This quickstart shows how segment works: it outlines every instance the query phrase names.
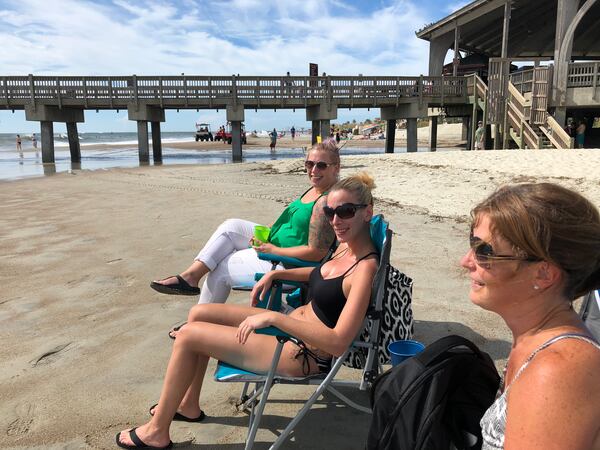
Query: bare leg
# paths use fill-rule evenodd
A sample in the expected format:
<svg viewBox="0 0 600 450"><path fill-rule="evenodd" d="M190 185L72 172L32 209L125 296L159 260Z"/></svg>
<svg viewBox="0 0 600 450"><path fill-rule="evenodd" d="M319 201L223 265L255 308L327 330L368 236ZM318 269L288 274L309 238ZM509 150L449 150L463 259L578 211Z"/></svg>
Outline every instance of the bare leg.
<svg viewBox="0 0 600 450"><path fill-rule="evenodd" d="M149 422L138 428L137 434L147 445L164 446L169 442L169 428L174 415L191 385L194 378L198 378L197 393L200 391L209 356L258 372L266 372L270 366L272 357L276 344L276 339L271 336L252 334L244 346L239 344L235 335L238 328L203 322L193 322L183 328L174 344L158 406L155 410L155 414ZM279 363L278 371L282 373L297 374L302 373L301 361L284 356ZM128 432L121 432L120 442L131 445Z"/></svg>
<svg viewBox="0 0 600 450"><path fill-rule="evenodd" d="M201 261L195 260L187 269L179 275L192 287L197 287L202 277L210 271L206 265ZM169 285L176 284L180 281L174 276L159 280L154 280L154 282L165 285Z"/></svg>

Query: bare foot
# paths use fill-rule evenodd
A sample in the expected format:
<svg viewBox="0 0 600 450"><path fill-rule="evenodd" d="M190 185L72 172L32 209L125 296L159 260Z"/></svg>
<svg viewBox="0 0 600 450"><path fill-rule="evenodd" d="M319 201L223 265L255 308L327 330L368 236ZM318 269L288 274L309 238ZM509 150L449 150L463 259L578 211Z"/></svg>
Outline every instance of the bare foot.
<svg viewBox="0 0 600 450"><path fill-rule="evenodd" d="M168 446L170 442L169 434L160 433L156 430L152 431L149 422L139 427L122 431L118 436L118 440L121 444L132 446L136 445L131 438L131 430L134 430L140 440L146 445L160 448Z"/></svg>

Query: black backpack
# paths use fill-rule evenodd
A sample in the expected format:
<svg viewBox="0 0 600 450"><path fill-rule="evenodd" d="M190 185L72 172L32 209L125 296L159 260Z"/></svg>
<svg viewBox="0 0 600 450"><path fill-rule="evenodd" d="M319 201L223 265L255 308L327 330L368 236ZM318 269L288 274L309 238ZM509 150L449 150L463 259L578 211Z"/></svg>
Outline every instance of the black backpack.
<svg viewBox="0 0 600 450"><path fill-rule="evenodd" d="M366 446L367 450L467 450L480 449L482 444L480 420L484 413L494 401L499 386L500 378L492 360L488 354L480 351L476 345L463 337L452 335L440 339L427 347L419 354L380 375L374 383L371 393L371 403L373 413Z"/></svg>

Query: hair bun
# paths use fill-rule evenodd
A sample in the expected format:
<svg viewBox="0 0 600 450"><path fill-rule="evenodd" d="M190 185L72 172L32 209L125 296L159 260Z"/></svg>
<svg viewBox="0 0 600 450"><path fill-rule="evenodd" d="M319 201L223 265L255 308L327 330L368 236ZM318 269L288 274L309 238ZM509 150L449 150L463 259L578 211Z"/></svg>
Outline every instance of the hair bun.
<svg viewBox="0 0 600 450"><path fill-rule="evenodd" d="M374 179L369 173L365 171L362 171L357 173L353 176L366 186L368 189L372 191L376 186L374 180Z"/></svg>

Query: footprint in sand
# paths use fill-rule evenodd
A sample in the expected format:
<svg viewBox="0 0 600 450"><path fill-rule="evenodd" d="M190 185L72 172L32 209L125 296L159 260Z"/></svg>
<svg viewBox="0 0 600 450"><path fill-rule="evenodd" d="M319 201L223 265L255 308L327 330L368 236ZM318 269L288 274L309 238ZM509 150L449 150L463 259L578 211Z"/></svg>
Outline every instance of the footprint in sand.
<svg viewBox="0 0 600 450"><path fill-rule="evenodd" d="M6 431L6 435L13 436L22 435L29 432L34 420L35 414L35 406L28 403L24 403L17 406L16 411L17 418L10 423Z"/></svg>
<svg viewBox="0 0 600 450"><path fill-rule="evenodd" d="M62 352L69 346L72 344L67 342L66 344L62 344L55 347L30 361L31 365L35 367L42 364L49 364L53 362L58 359L62 355L58 355Z"/></svg>

